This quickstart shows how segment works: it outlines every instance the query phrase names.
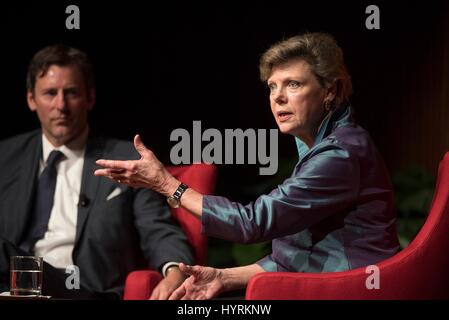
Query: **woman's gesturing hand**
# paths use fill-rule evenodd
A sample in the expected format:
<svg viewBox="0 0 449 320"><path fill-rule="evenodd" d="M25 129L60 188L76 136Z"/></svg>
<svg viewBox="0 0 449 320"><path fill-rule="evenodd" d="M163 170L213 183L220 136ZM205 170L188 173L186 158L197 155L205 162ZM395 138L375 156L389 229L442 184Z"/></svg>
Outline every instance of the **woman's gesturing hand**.
<svg viewBox="0 0 449 320"><path fill-rule="evenodd" d="M97 176L102 176L121 183L134 187L143 187L151 189L167 196L173 194L180 182L169 173L161 162L157 158L152 151L145 147L139 135L136 135L134 139L134 145L141 158L138 160L109 160L101 159L95 162L104 168L96 170L94 174Z"/></svg>

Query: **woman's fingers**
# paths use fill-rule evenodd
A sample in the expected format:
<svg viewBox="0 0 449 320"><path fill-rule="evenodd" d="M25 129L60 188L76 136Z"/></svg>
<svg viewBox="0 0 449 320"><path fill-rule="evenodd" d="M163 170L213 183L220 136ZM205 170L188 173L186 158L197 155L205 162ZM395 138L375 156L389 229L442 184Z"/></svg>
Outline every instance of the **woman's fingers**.
<svg viewBox="0 0 449 320"><path fill-rule="evenodd" d="M138 170L137 169L137 161L133 160L124 161L120 160L110 160L100 159L96 161L97 165L104 167L95 171L95 174L105 176L113 174L118 175L123 174L129 176L137 174Z"/></svg>
<svg viewBox="0 0 449 320"><path fill-rule="evenodd" d="M179 267L180 271L184 273L184 274L196 276L201 272L202 266L193 266L187 265L183 263L180 263Z"/></svg>
<svg viewBox="0 0 449 320"><path fill-rule="evenodd" d="M150 151L144 144L141 139L139 134L137 134L134 138L134 144L135 148L142 157L143 157L151 153L151 149Z"/></svg>
<svg viewBox="0 0 449 320"><path fill-rule="evenodd" d="M125 162L127 161L114 160L110 160L100 159L96 161L96 165L97 164L103 167L113 169L126 169Z"/></svg>
<svg viewBox="0 0 449 320"><path fill-rule="evenodd" d="M186 274L187 274L188 266L185 264L181 262L178 267L179 267L180 271Z"/></svg>
<svg viewBox="0 0 449 320"><path fill-rule="evenodd" d="M108 168L104 169L99 169L95 170L94 175L98 176L113 177L124 174L126 171L123 169L111 169Z"/></svg>
<svg viewBox="0 0 449 320"><path fill-rule="evenodd" d="M95 169L94 175L97 176L101 176L108 177L110 176L109 171L108 169L97 169L96 171Z"/></svg>

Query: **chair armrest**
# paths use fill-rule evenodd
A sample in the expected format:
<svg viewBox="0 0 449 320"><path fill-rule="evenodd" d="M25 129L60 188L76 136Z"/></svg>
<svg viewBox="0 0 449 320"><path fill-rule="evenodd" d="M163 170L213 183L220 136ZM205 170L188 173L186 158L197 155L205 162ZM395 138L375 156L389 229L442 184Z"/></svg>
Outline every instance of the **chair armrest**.
<svg viewBox="0 0 449 320"><path fill-rule="evenodd" d="M366 281L370 274L365 273L365 268L360 268L352 270L340 272L324 273L304 273L282 272L268 272L260 273L251 278L248 284L246 292L246 299L251 300L300 300L353 299L378 299L381 290L369 290L366 286Z"/></svg>
<svg viewBox="0 0 449 320"><path fill-rule="evenodd" d="M162 279L162 275L158 272L151 270L143 270L139 271L134 271L128 274L125 287L124 295L123 300L147 300L150 296L153 290L156 286Z"/></svg>

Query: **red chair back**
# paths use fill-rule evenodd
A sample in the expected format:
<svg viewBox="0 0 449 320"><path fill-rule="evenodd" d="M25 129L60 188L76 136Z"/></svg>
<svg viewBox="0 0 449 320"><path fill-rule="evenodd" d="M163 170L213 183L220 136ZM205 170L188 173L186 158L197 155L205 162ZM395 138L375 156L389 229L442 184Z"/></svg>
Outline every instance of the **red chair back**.
<svg viewBox="0 0 449 320"><path fill-rule="evenodd" d="M203 194L213 194L215 186L217 171L216 166L205 164L193 164L189 165L167 167L168 171L178 179L197 191ZM201 233L201 221L186 210L182 208L172 209L172 214L178 222L185 233L191 246L193 247L196 260L196 264L206 265L207 253L207 237ZM152 270L141 270L131 272L127 277L124 292L123 300L144 300L149 298L153 290L162 278L159 272Z"/></svg>
<svg viewBox="0 0 449 320"><path fill-rule="evenodd" d="M449 298L449 208L449 152L447 152L439 165L438 176L433 199L428 216L425 223L413 241L404 250L385 262L383 264L391 277L392 292L397 291L399 298L418 299L441 298ZM391 298L396 298L396 294L392 294ZM394 269L390 268L395 265ZM386 298L390 297L388 294Z"/></svg>
<svg viewBox="0 0 449 320"><path fill-rule="evenodd" d="M186 184L190 187L202 194L213 194L214 190L217 171L216 166L205 164L191 164L193 165L171 166L167 167L168 171L179 180ZM190 213L185 209L180 207L176 209L172 209L172 213L182 228L186 235L195 252L196 264L205 265L207 260L207 237L201 233L201 221Z"/></svg>

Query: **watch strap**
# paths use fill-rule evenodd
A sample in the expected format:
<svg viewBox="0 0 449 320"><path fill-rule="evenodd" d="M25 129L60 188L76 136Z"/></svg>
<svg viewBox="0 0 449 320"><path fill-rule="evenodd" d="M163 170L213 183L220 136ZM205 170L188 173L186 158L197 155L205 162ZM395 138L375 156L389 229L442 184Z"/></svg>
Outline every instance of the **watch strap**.
<svg viewBox="0 0 449 320"><path fill-rule="evenodd" d="M180 200L181 197L184 192L189 188L188 185L184 184L185 183L180 183L180 184L177 189L172 196L174 198L177 200Z"/></svg>

